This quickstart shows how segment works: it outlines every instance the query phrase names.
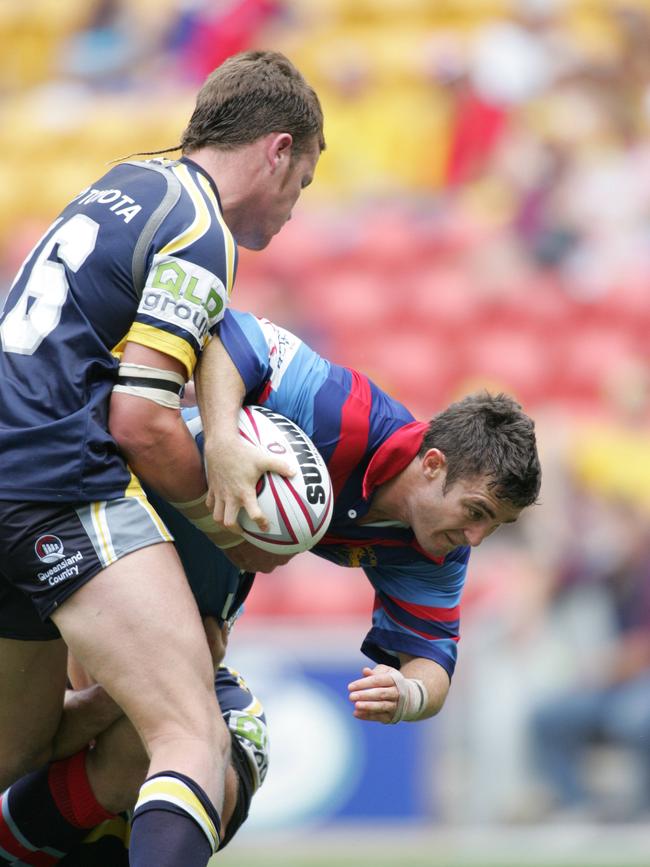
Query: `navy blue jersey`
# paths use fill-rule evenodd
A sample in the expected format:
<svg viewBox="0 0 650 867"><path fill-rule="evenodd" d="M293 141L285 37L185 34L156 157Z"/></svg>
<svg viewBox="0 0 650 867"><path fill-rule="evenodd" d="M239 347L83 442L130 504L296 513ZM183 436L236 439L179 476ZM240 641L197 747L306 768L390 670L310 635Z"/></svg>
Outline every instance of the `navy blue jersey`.
<svg viewBox="0 0 650 867"><path fill-rule="evenodd" d="M221 214L217 191L211 179L198 165L185 158L178 162L163 160L119 164L69 204L29 254L12 285L0 321L0 453L2 457L0 500L86 502L123 497L131 476L107 429L108 402L115 379L119 354L127 340L151 347L181 361L190 377L202 349L221 318L231 291L236 263L236 246Z"/></svg>
<svg viewBox="0 0 650 867"><path fill-rule="evenodd" d="M358 524L371 507L374 489L406 467L419 451L427 424L415 421L406 408L357 371L338 366L321 357L296 336L266 320L229 309L220 326L220 338L246 385L248 402L264 405L294 421L308 434L328 464L335 495L334 514L326 535L311 551L341 566L361 567L375 590L372 624L361 649L374 660L399 667L397 652L437 661L452 677L457 657L460 599L466 576L470 548L462 545L443 558L432 558L418 544L411 528L396 523ZM185 540L176 534L177 548L182 549Z"/></svg>

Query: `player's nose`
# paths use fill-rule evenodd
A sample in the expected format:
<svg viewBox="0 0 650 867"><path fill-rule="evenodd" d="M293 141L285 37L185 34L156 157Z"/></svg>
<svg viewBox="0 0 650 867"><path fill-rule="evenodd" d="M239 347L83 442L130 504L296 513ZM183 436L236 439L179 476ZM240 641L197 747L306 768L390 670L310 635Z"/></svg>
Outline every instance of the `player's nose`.
<svg viewBox="0 0 650 867"><path fill-rule="evenodd" d="M477 546L491 533L493 528L487 525L482 526L474 526L464 530L464 534L468 544L473 547Z"/></svg>

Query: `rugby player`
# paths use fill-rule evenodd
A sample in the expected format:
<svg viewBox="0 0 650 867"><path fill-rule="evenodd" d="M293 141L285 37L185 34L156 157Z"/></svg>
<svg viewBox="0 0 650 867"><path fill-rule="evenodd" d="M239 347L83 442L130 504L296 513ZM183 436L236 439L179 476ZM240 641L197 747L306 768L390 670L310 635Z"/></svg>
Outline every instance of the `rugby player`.
<svg viewBox="0 0 650 867"><path fill-rule="evenodd" d="M179 413L179 394L219 323L233 287L238 244L259 251L287 221L302 189L311 182L323 143L321 107L315 94L287 58L273 52L249 52L229 59L213 72L199 92L196 107L180 142L181 158L125 161L74 197L30 253L13 283L0 320L0 452L4 461L0 481L0 789L51 758L53 739L62 715L67 647L117 702L141 734L150 758L148 777L135 808L130 858L136 867L203 867L219 844L225 770L229 762L230 738L216 701L211 664L200 617L166 527L146 500L136 476L158 489L167 499L181 504L206 498L204 466ZM219 436L234 439L233 473L259 474L264 465L286 472L285 463L240 446L235 426L224 413ZM251 518L265 526L253 493L248 501ZM206 445L206 460L213 465L213 444Z"/></svg>
<svg viewBox="0 0 650 867"><path fill-rule="evenodd" d="M438 712L445 701L456 662L459 631L459 607L470 551L503 524L515 522L523 509L536 502L542 480L533 422L513 399L505 395L474 394L446 408L427 422L417 421L407 409L360 372L340 366L320 356L295 335L265 319L229 309L211 346L210 375L220 383L220 406L234 409L244 403L257 404L287 416L308 434L327 463L335 494L334 514L327 533L311 552L342 566L361 566L376 592L371 626L361 650L377 664L349 685L350 697L357 718L385 723L423 719ZM246 569L251 545L247 541L225 552L232 561ZM231 514L222 523L234 529ZM205 406L200 414L205 426Z"/></svg>
<svg viewBox="0 0 650 867"><path fill-rule="evenodd" d="M86 705L86 724L94 717L97 729L92 736L97 739L91 749L81 749L73 762L58 761L43 770L26 776L5 793L4 817L0 833L0 864L61 865L67 867L128 867L128 851L131 825L130 813L147 770L147 758L140 740L126 719L115 719L109 727L103 728L104 707L95 712ZM217 666L214 682L219 705L230 734L232 746L229 766L226 770L221 849L230 842L247 817L253 796L265 779L269 758L267 725L263 709L238 672L222 664ZM80 793L85 793L87 807L96 800L84 766L101 766L110 761L115 748L121 752L112 778L114 790L120 794L113 812L104 811L106 817L91 829L84 815L66 815L65 798L78 803ZM86 687L68 695L73 699L95 687ZM105 697L95 695L95 703L105 703ZM81 728L88 733L88 724Z"/></svg>
<svg viewBox="0 0 650 867"><path fill-rule="evenodd" d="M460 604L470 551L503 523L512 522L537 499L541 477L533 422L508 395L474 394L448 407L427 422L417 422L408 410L360 373L328 362L287 330L251 315L227 310L211 358L219 369L210 373L233 392L223 394L224 401L255 403L292 418L312 439L327 462L335 493L334 515L327 533L312 552L342 566L362 568L375 591L371 625L361 649L374 663L347 687L355 716L360 720L391 724L425 719L439 712L445 702L456 663ZM200 610L226 621L240 606L253 585L254 575L243 570L253 547L245 540L222 551L212 543L205 516L193 524L188 510L183 514L152 492L150 500L172 533ZM90 752L83 768L97 806L121 810L120 764L130 765L128 750L112 745L109 764L97 766ZM185 413L200 448L204 445L196 410ZM44 827L40 838L61 852L63 848ZM36 789L21 789L27 804L36 802ZM268 554L267 569L287 559ZM305 581L309 581L309 561L304 555ZM0 842L8 836L0 818Z"/></svg>
<svg viewBox="0 0 650 867"><path fill-rule="evenodd" d="M19 779L0 796L0 865L17 863L42 867L60 863L90 867L116 867L127 862L131 827L130 814L147 771L147 756L140 738L121 710L89 676L73 657L68 660L68 679L76 691L66 693L66 713L55 740L54 762ZM252 796L264 779L268 766L268 737L263 708L237 672L221 664L224 658L230 629L238 617L254 576L239 571L207 537L150 490L149 496L156 509L170 518L170 531L184 541L177 546L201 616L215 674L215 692L231 741L230 758L225 777L220 849L229 841L247 816Z"/></svg>

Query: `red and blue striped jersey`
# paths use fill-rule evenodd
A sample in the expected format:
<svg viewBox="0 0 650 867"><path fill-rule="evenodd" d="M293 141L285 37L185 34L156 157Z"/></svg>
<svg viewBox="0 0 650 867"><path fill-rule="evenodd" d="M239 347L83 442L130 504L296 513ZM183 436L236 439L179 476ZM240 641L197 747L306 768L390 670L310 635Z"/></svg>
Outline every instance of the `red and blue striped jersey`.
<svg viewBox="0 0 650 867"><path fill-rule="evenodd" d="M202 348L222 316L231 291L236 265L236 245L224 222L214 181L196 164L184 158L179 161L157 160L119 164L71 201L26 258L10 290L0 320L0 451L3 470L0 474L0 500L84 502L122 497L131 477L107 429L108 402L115 381L119 355L126 340L149 346L181 361L190 377Z"/></svg>
<svg viewBox="0 0 650 867"><path fill-rule="evenodd" d="M308 434L327 462L335 493L334 514L327 534L312 552L339 565L361 567L375 590L372 625L361 650L375 661L396 665L395 654L400 652L437 661L452 676L456 662L459 631L459 603L466 576L469 547L459 547L442 559L432 559L420 548L410 527L393 524L358 524L371 507L374 488L402 470L418 453L426 425L415 421L408 410L361 373L329 362L291 333L266 320L229 309L220 325L220 337L245 384L248 402L264 405L290 418Z"/></svg>

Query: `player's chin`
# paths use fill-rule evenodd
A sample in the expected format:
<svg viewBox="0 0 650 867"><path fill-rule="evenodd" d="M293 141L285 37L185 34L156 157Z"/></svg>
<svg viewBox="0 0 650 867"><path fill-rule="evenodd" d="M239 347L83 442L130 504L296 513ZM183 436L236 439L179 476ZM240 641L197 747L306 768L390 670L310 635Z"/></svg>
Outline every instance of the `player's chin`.
<svg viewBox="0 0 650 867"><path fill-rule="evenodd" d="M278 232L258 231L257 232L244 235L238 235L236 239L239 246L252 251L260 251L266 248L269 244L273 237Z"/></svg>
<svg viewBox="0 0 650 867"><path fill-rule="evenodd" d="M445 541L446 542L432 542L430 538L422 540L418 538L417 540L419 545L428 556L434 558L439 558L444 557L453 549L451 545Z"/></svg>

